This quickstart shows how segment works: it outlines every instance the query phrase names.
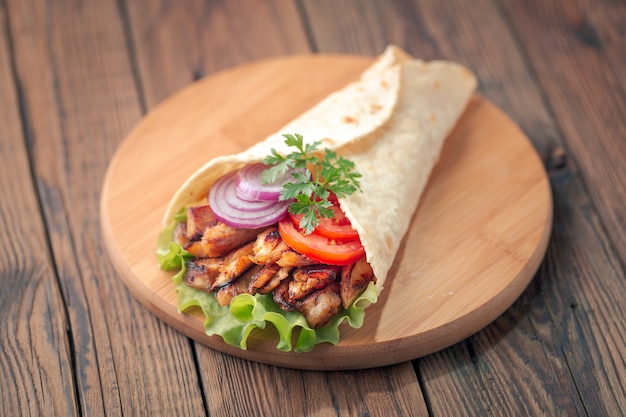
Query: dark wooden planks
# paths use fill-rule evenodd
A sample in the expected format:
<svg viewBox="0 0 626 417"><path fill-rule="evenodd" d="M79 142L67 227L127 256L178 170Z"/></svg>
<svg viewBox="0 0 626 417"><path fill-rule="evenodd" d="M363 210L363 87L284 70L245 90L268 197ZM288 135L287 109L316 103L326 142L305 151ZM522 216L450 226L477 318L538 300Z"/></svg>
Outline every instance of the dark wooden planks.
<svg viewBox="0 0 626 417"><path fill-rule="evenodd" d="M207 401L211 415L223 416L236 415L244 416L267 415L344 416L380 416L387 415L410 416L426 415L427 411L415 373L410 364L355 371L331 372L315 372L292 370L244 361L202 348L199 353L200 370L206 383Z"/></svg>
<svg viewBox="0 0 626 417"><path fill-rule="evenodd" d="M132 413L170 414L179 410L197 416L207 410L214 415L267 413L329 415L426 414L425 405L411 364L362 372L322 373L299 372L246 363L199 346L188 346L186 340L145 313L118 281L98 240L97 201L104 169L118 143L146 109L202 75L256 58L311 50L376 54L388 43L397 43L419 57L456 59L475 69L481 79L481 92L512 115L528 133L549 168L555 197L555 228L546 262L525 294L500 319L467 341L414 363L432 415L458 415L461 409L479 415L624 415L624 233L624 171L623 1L442 2L304 1L299 15L300 2L186 2L184 7L172 1L47 2L7 0L0 5L0 185L3 247L1 281L13 280L15 270L25 277L12 293L0 289L0 316L9 323L0 333L2 376L2 414L55 412L64 416L80 409L88 415ZM33 192L24 143L30 148L62 294L68 305L65 318ZM22 138L14 82L20 81L28 137ZM257 391L248 383L251 379L264 384ZM14 58L17 80L11 74L10 59ZM35 248L37 253L25 253L22 247ZM76 363L76 373L71 375L70 361ZM13 58L6 47L13 41Z"/></svg>
<svg viewBox="0 0 626 417"><path fill-rule="evenodd" d="M126 1L128 29L132 36L131 47L135 49L135 56L140 82L143 87L146 103L149 108L194 80L208 74L253 60L280 55L310 52L306 36L295 2L288 0L273 0L261 2L250 0L232 2L222 1L186 1L183 7L174 1L144 1Z"/></svg>
<svg viewBox="0 0 626 417"><path fill-rule="evenodd" d="M626 199L626 105L626 88L623 82L626 72L624 68L626 44L626 3L617 1L583 1L573 2L541 1L519 2L502 0L503 7L526 50L538 80L544 90L551 109L565 136L574 158L579 166L588 190L617 249L622 260L626 260L626 211L623 206Z"/></svg>
<svg viewBox="0 0 626 417"><path fill-rule="evenodd" d="M465 7L459 1L435 14L430 8L427 12L431 18L439 14L442 20L454 16L462 16L469 21L457 40L441 37L440 50L463 61L471 61L487 85L501 83L496 93L482 85L482 92L500 104L517 120L532 139L550 170L555 202L555 229L546 261L537 278L522 298L502 317L491 326L470 340L472 367L478 371L475 382L487 393L504 386L509 394L488 395L475 403L492 410L505 410L502 414L534 414L545 408L559 414L586 413L593 415L611 414L620 407L619 395L608 398L608 402L596 402L596 393L610 391L610 385L623 392L623 386L613 375L623 374L623 360L617 352L624 349L624 339L618 336L605 341L604 328L610 327L617 334L623 333L623 324L605 322L601 317L582 313L602 305L611 306L611 316L624 317L624 311L618 307L623 296L623 272L614 253L609 249L611 244L590 203L574 164L564 159L564 143L569 137L560 135L561 127L552 117L550 107L545 103L543 86L533 79L534 70L524 63L524 46L517 43L517 33L507 31L505 18L498 26L498 13L486 17L485 10L498 10L480 2ZM496 372L507 367L520 369L521 376ZM615 363L597 366L602 356L617 359ZM473 53L481 54L480 59L472 60ZM515 401L515 395L527 400ZM464 26L458 21L457 29ZM479 26L482 31L472 31Z"/></svg>
<svg viewBox="0 0 626 417"><path fill-rule="evenodd" d="M353 51L355 43L371 54L368 28L373 19L384 27L383 34L388 43L397 43L417 56L428 59L447 58L464 63L476 71L481 81L480 92L510 114L528 134L551 172L555 198L555 231L547 259L534 282L518 302L493 324L465 342L416 362L422 378L425 394L434 415L453 415L464 409L476 415L535 415L540 413L610 415L623 407L624 387L619 378L624 372L623 321L605 321L604 316L623 317L624 273L577 173L573 160L568 163L560 124L552 117L550 105L545 102L543 86L535 78L517 34L509 29L507 19L491 1L465 2L438 2L434 1L388 2L384 8L375 2L352 2L352 9L363 8L364 24L360 37L354 34L359 16L345 15L333 22L330 2L305 2L313 34L319 50ZM315 18L324 16L324 21L317 26ZM606 310L599 314L587 314L597 309ZM515 7L523 9L525 3L515 2ZM606 364L601 363L601 357L611 358ZM525 12L530 18L532 9L530 5ZM611 338L604 335L605 329L610 329Z"/></svg>
<svg viewBox="0 0 626 417"><path fill-rule="evenodd" d="M25 120L30 135L29 142L36 184L41 200L69 320L68 331L71 337L71 348L60 346L58 352L61 358L66 354L75 364L76 393L80 408L85 415L113 415L128 413L154 414L184 412L189 415L198 415L204 412L193 362L193 353L186 339L165 326L145 311L128 293L110 265L101 242L99 222L99 194L105 170L115 148L141 115L117 1L90 2L6 1L12 39L16 71L22 88ZM70 374L52 379L55 384L73 380ZM192 394L187 402L178 400L188 394ZM70 395L75 388L68 386Z"/></svg>
<svg viewBox="0 0 626 417"><path fill-rule="evenodd" d="M16 80L12 71L11 48L7 17L4 10L0 7L0 110L0 217L0 321L0 414L9 416L22 414L41 415L45 414L70 415L76 413L77 405L75 394L71 352L71 343L66 332L67 319L51 260L44 227L41 220L39 206L31 175L29 160L20 118L20 106Z"/></svg>
<svg viewBox="0 0 626 417"><path fill-rule="evenodd" d="M556 303L547 305L554 318L567 326L556 330L567 362L587 412L591 415L623 415L626 408L626 386L624 379L626 368L625 307L623 301L626 295L624 266L626 259L626 210L623 205L626 200L626 140L626 90L623 85L624 28L626 5L622 2L570 2L558 8L556 2L527 2L526 7L520 8L519 3L503 1L505 9L525 48L538 80L544 89L547 101L561 129L572 159L578 164L583 183L563 183L567 188L555 188L555 201L566 217L554 228L560 250L554 262L564 272L559 275L575 279L550 281L553 289L564 295ZM584 189L591 197L591 201L579 192ZM562 256L572 261L560 262ZM569 303L571 314L565 314Z"/></svg>

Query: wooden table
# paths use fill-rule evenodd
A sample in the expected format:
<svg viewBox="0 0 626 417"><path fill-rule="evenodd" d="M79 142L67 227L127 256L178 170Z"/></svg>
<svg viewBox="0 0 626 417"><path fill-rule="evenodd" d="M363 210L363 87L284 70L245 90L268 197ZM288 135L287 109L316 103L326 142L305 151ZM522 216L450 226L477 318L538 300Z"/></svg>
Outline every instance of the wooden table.
<svg viewBox="0 0 626 417"><path fill-rule="evenodd" d="M180 1L114 0L82 1L3 0L0 4L0 238L0 415L360 415L502 415L567 415L614 416L626 414L626 111L626 1L548 0L361 1L355 0ZM300 53L349 53L377 55L391 42L424 59L446 58L472 67L480 79L479 92L516 120L538 150L549 176L554 198L554 224L546 258L526 291L502 316L475 335L444 350L407 363L358 371L324 372L290 370L242 360L195 343L154 317L132 296L118 276L104 249L99 220L99 201L104 174L117 147L142 116L168 96L197 79L251 60Z"/></svg>

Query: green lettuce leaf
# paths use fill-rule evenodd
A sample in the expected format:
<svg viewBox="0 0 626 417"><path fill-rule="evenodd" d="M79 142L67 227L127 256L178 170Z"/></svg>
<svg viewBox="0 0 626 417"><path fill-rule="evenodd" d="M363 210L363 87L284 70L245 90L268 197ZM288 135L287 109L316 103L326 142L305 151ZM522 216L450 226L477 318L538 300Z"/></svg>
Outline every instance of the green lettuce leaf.
<svg viewBox="0 0 626 417"><path fill-rule="evenodd" d="M172 235L177 223L182 221L186 221L186 210L182 208L173 216L174 220L169 226L164 228L157 238L157 249L156 253L160 268L164 270L172 270L179 269L184 266L186 260L192 258L192 255L181 247L178 243L172 241Z"/></svg>
<svg viewBox="0 0 626 417"><path fill-rule="evenodd" d="M195 307L200 308L205 317L204 325L206 334L210 336L219 335L227 343L245 350L250 333L256 329L265 329L267 323L271 323L278 333L279 339L276 348L281 351L309 352L316 345L322 343L337 344L340 336L339 327L344 320L354 329L362 326L365 314L364 308L377 301L377 290L372 282L348 309L343 309L326 325L315 330L309 327L303 315L296 311L285 312L279 308L273 300L271 294L242 294L234 297L229 306L221 306L212 294L187 286L183 279L186 260L193 257L177 243L170 240L174 225L164 229L159 236L157 254L160 267L165 270L181 269L173 278L178 293L178 308L181 313ZM178 221L184 220L184 211L178 214Z"/></svg>

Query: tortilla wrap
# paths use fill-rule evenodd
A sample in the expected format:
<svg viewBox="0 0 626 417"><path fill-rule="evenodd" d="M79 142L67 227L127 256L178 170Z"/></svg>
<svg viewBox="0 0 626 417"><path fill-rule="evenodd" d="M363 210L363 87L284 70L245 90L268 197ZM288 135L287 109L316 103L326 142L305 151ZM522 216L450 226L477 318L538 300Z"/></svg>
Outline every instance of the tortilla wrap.
<svg viewBox="0 0 626 417"><path fill-rule="evenodd" d="M181 208L206 204L206 197L213 183L224 174L239 168L246 164L263 161L273 147L280 153L288 153L282 134L301 133L306 143L321 141L324 146L353 161L357 171L362 174L360 181L362 191L339 200L340 206L359 234L367 259L376 275L376 290L380 293L432 169L437 161L445 139L462 114L477 84L475 76L466 68L458 64L445 61L424 62L413 58L399 48L391 45L362 75L359 80L330 95L315 106L276 132L247 150L237 154L214 158L199 169L187 180L173 197L165 214L164 224L170 223L173 215Z"/></svg>

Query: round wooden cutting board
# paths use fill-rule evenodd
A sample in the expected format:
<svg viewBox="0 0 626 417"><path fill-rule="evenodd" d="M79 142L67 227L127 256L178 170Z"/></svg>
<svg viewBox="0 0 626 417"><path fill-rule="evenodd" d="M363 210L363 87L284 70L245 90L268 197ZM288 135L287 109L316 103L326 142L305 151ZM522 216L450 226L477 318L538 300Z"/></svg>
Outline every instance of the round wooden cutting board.
<svg viewBox="0 0 626 417"><path fill-rule="evenodd" d="M371 58L337 55L306 55L262 61L237 67L192 84L151 111L126 138L111 161L102 191L101 214L103 234L114 265L133 295L158 317L195 340L220 351L259 362L298 369L330 370L368 368L406 361L440 350L473 334L501 315L524 290L541 263L548 243L552 220L551 192L543 165L528 139L503 112L479 96L474 96L460 121L448 139L403 242L378 303L367 308L364 326L358 330L342 324L342 337L339 345L321 344L308 353L277 352L273 329L253 332L245 351L224 343L219 336L206 337L200 310L185 314L178 313L172 273L159 270L155 256L157 236L162 228L162 218L170 197L197 168L215 156L237 152L268 136L330 93L356 79L364 68L372 62Z"/></svg>

